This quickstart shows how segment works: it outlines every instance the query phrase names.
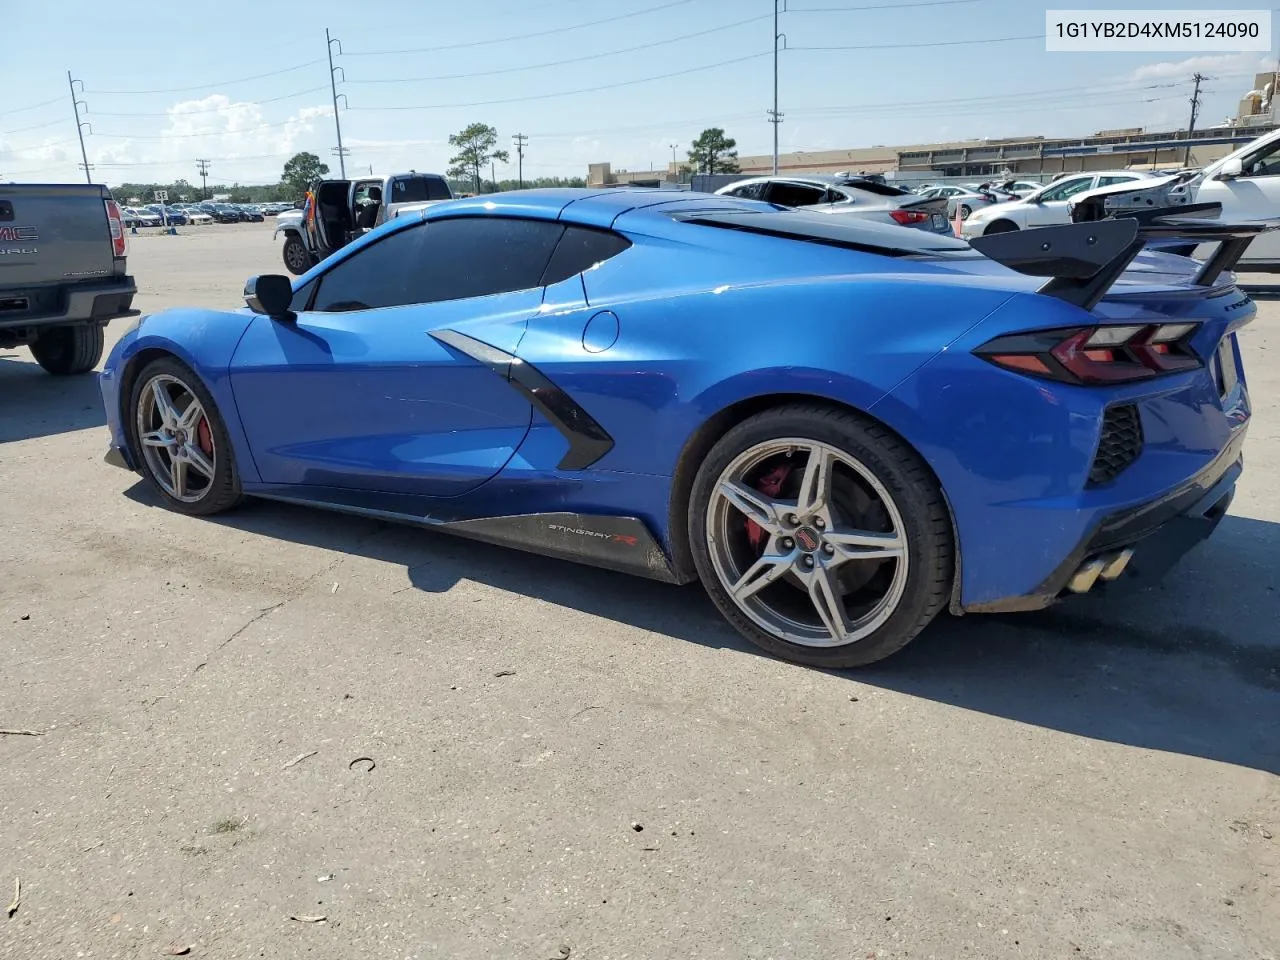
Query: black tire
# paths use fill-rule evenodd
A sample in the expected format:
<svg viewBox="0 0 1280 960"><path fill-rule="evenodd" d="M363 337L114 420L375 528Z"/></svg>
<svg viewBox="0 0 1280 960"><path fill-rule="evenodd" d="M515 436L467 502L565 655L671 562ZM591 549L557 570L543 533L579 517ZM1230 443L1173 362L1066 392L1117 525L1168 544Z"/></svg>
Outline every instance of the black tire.
<svg viewBox="0 0 1280 960"><path fill-rule="evenodd" d="M989 235L1007 232L1014 232L1020 228L1014 223L1007 220L996 220L987 226L983 235Z"/></svg>
<svg viewBox="0 0 1280 960"><path fill-rule="evenodd" d="M916 637L948 603L954 569L952 529L945 501L930 470L913 450L882 426L853 413L816 405L796 404L768 410L737 425L716 443L700 467L693 486L688 519L690 542L695 565L706 590L729 623L750 642L786 660L822 668L848 668L866 665L890 656ZM713 492L723 472L741 453L770 440L792 437L805 438L841 449L867 467L893 498L903 522L908 561L906 583L897 606L878 629L858 641L839 646L815 647L794 643L770 633L741 611L717 576L708 545L707 518Z"/></svg>
<svg viewBox="0 0 1280 960"><path fill-rule="evenodd" d="M291 274L298 276L305 274L315 263L314 259L301 240L296 234L287 234L282 253L283 259L286 267Z"/></svg>
<svg viewBox="0 0 1280 960"><path fill-rule="evenodd" d="M101 359L104 351L104 333L102 325L95 323L53 327L42 330L30 346L32 354L41 367L50 374L60 376L84 374L94 369Z"/></svg>
<svg viewBox="0 0 1280 960"><path fill-rule="evenodd" d="M125 417L130 445L135 462L139 464L144 478L168 508L184 514L201 516L219 513L235 507L244 499L230 439L223 420L212 396L196 374L175 357L162 357L147 364L134 380ZM159 483L143 451L138 435L138 405L153 379L162 375L174 378L197 399L203 408L218 453L214 461L214 475L200 499L190 502L175 498Z"/></svg>
<svg viewBox="0 0 1280 960"><path fill-rule="evenodd" d="M959 213L962 220L967 220L973 211L968 204L962 204L959 208Z"/></svg>

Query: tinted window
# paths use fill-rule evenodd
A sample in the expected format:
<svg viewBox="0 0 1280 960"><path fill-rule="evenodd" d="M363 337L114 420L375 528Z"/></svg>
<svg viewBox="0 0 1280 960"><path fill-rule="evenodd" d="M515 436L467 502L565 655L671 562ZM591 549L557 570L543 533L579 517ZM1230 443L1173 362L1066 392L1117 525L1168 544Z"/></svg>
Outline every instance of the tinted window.
<svg viewBox="0 0 1280 960"><path fill-rule="evenodd" d="M390 202L395 204L452 199L447 183L439 177L415 177L413 178L399 178L392 181Z"/></svg>
<svg viewBox="0 0 1280 960"><path fill-rule="evenodd" d="M322 275L312 310L328 312L381 308L413 302L411 283L415 280L419 266L422 229L409 229L385 237L344 260Z"/></svg>
<svg viewBox="0 0 1280 960"><path fill-rule="evenodd" d="M768 190L768 200L776 204L795 207L811 205L821 202L824 191L819 188L797 184L783 183L771 183Z"/></svg>
<svg viewBox="0 0 1280 960"><path fill-rule="evenodd" d="M730 191L730 195L741 198L754 199L761 199L763 195L766 184L762 183L754 183L742 186Z"/></svg>
<svg viewBox="0 0 1280 960"><path fill-rule="evenodd" d="M608 231L570 225L565 231L548 264L542 279L542 285L554 284L585 271L625 250L631 245L629 241L617 234Z"/></svg>
<svg viewBox="0 0 1280 960"><path fill-rule="evenodd" d="M424 223L387 236L334 267L323 276L313 309L319 311L366 309L469 298L537 287L565 227L555 222L492 217L468 217Z"/></svg>
<svg viewBox="0 0 1280 960"><path fill-rule="evenodd" d="M289 309L294 312L302 312L306 310L311 297L317 286L317 279L313 279L295 291Z"/></svg>

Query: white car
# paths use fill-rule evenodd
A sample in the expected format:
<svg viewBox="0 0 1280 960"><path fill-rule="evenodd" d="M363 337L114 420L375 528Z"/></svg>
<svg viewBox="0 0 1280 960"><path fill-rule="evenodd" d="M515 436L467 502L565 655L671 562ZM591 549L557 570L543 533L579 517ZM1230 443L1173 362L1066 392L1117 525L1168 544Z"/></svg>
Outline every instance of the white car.
<svg viewBox="0 0 1280 960"><path fill-rule="evenodd" d="M208 214L193 206L183 208L183 212L187 217L190 224L213 224L213 218Z"/></svg>
<svg viewBox="0 0 1280 960"><path fill-rule="evenodd" d="M1071 223L1071 199L1077 195L1099 187L1151 178L1151 174L1139 171L1121 171L1090 172L1066 175L1022 199L992 205L976 210L963 223L961 234L965 239L989 234L1045 226Z"/></svg>

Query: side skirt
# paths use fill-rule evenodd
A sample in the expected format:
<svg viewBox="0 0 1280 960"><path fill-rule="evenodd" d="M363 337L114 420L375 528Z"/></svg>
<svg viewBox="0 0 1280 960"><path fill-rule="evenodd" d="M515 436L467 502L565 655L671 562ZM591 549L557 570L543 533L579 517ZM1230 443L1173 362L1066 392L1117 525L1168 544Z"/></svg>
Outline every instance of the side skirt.
<svg viewBox="0 0 1280 960"><path fill-rule="evenodd" d="M471 539L674 584L689 583L690 579L677 574L669 559L644 522L635 517L555 512L450 521L334 502L319 501L273 493L250 492L257 497L427 528Z"/></svg>

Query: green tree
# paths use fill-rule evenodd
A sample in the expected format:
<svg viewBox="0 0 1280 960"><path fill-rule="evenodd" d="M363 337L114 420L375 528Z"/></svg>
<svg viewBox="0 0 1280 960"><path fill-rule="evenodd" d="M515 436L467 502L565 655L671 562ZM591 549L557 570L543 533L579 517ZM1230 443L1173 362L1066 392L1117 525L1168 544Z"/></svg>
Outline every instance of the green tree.
<svg viewBox="0 0 1280 960"><path fill-rule="evenodd" d="M309 188L311 183L329 173L329 166L323 163L317 155L309 152L299 152L284 164L281 180L281 186L288 190L293 198L300 198Z"/></svg>
<svg viewBox="0 0 1280 960"><path fill-rule="evenodd" d="M481 168L495 160L509 162L509 153L505 150L494 150L499 135L494 127L481 123L472 123L463 130L449 137L449 143L458 150L458 154L449 160L448 176L460 179L471 178L476 194L480 192Z"/></svg>
<svg viewBox="0 0 1280 960"><path fill-rule="evenodd" d="M707 128L692 143L688 156L690 165L695 172L708 174L725 173L735 173L739 171L737 160L736 140L726 137L724 128Z"/></svg>

